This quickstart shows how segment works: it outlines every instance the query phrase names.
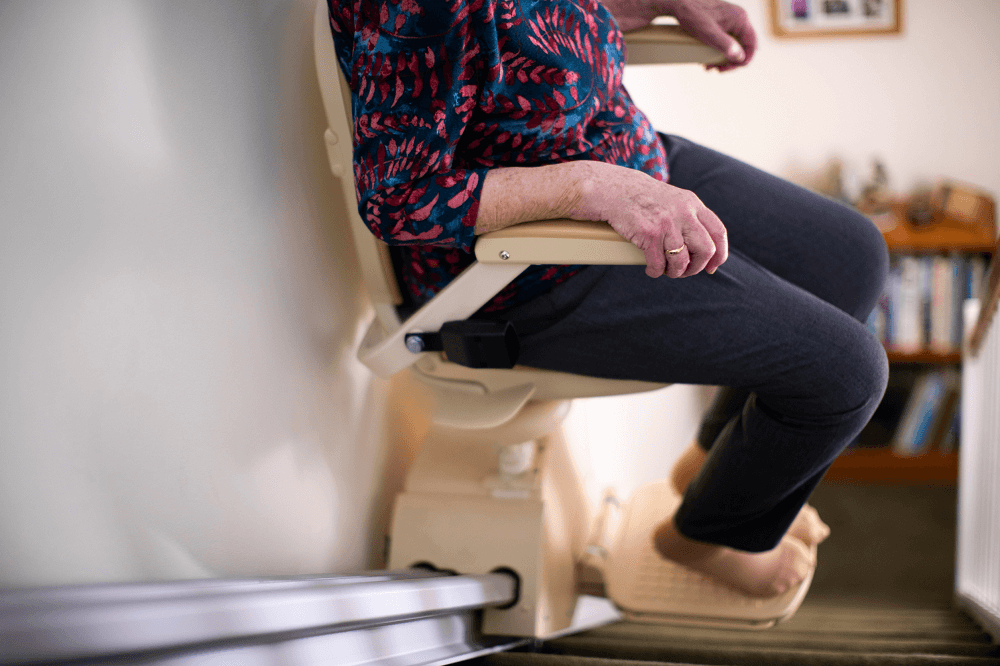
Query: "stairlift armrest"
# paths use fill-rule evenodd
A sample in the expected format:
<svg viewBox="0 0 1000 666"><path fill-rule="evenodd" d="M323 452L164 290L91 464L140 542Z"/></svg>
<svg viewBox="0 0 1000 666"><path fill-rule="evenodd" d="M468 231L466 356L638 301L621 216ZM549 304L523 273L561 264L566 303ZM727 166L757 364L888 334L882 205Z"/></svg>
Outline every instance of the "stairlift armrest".
<svg viewBox="0 0 1000 666"><path fill-rule="evenodd" d="M394 331L386 332L377 319L373 322L358 352L361 361L379 375L388 377L414 363L421 355L406 349L405 338L408 333L437 332L445 322L467 319L531 264L646 265L643 253L604 222L567 220L563 219L525 223L480 236L475 245L476 261Z"/></svg>
<svg viewBox="0 0 1000 666"><path fill-rule="evenodd" d="M477 260L484 264L538 264L559 265L576 264L599 265L646 265L644 253L604 222L560 219L524 223L482 235L476 240L475 251Z"/></svg>
<svg viewBox="0 0 1000 666"><path fill-rule="evenodd" d="M682 30L678 25L652 24L646 27L625 33L628 65L697 63L706 64L721 64L727 61L720 51L702 43Z"/></svg>

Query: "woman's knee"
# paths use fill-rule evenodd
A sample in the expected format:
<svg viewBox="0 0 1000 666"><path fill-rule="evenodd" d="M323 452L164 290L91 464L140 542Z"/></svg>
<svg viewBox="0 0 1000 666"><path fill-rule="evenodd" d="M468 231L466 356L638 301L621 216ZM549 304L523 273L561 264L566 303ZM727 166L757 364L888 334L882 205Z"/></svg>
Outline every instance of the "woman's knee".
<svg viewBox="0 0 1000 666"><path fill-rule="evenodd" d="M865 396L873 411L884 395L889 377L889 366L886 352L881 342L871 335L867 328L861 324L857 336L858 343L853 346L854 358L852 362L857 374L858 394Z"/></svg>
<svg viewBox="0 0 1000 666"><path fill-rule="evenodd" d="M816 372L822 378L817 381L817 387L823 387L826 396L827 412L847 414L855 412L866 422L882 399L888 382L889 368L887 357L883 346L861 323L852 319L840 328L847 329L821 356Z"/></svg>
<svg viewBox="0 0 1000 666"><path fill-rule="evenodd" d="M869 218L852 209L833 202L829 202L836 208L830 212L839 218L839 223L835 225L840 236L837 248L829 248L841 253L840 261L846 265L850 276L845 287L852 289L857 305L856 311L850 312L855 318L862 319L867 317L883 290L889 270L889 258L887 246L881 233Z"/></svg>
<svg viewBox="0 0 1000 666"><path fill-rule="evenodd" d="M851 244L857 251L858 263L866 268L866 272L876 284L876 288L880 289L884 283L888 272L889 264L888 248L882 233L868 217L852 209L847 209L847 216L851 218L850 227L852 233Z"/></svg>
<svg viewBox="0 0 1000 666"><path fill-rule="evenodd" d="M861 427L870 417L881 400L888 381L888 364L883 346L868 331L864 325L842 311L826 307L798 327L795 348L789 350L792 363L782 364L770 383L757 392L767 406L780 413L790 422L806 427L825 427L852 423Z"/></svg>

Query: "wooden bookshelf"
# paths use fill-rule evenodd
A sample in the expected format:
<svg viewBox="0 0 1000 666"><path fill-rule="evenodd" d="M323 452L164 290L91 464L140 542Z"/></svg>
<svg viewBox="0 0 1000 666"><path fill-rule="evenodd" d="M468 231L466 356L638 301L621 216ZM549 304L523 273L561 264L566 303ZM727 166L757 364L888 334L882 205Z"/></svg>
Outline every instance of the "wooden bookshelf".
<svg viewBox="0 0 1000 666"><path fill-rule="evenodd" d="M906 220L906 203L898 202L892 205L892 210L888 213L871 216L881 231L890 251L894 253L923 254L935 254L955 251L963 253L989 253L994 251L997 243L993 221L978 225L972 225L944 217L938 217L931 223L923 227L915 227Z"/></svg>
<svg viewBox="0 0 1000 666"><path fill-rule="evenodd" d="M893 453L889 447L873 449L852 449L842 454L833 464L824 478L825 482L840 483L871 483L889 485L923 485L956 486L958 477L958 452L943 454L936 450L932 450L922 455L913 457L902 457Z"/></svg>
<svg viewBox="0 0 1000 666"><path fill-rule="evenodd" d="M889 212L878 215L870 215L881 231L891 253L917 255L959 253L965 254L995 253L998 249L995 228L995 208L991 207L989 219L978 225L973 225L938 215L929 225L917 227L906 221L907 203L901 201L893 204ZM958 452L943 454L934 447L923 455L911 457L898 456L887 446L880 448L858 448L847 451L838 458L827 473L825 480L834 483L860 483L955 486L958 478ZM886 353L891 364L913 363L935 365L959 365L962 361L961 351L942 352L929 350L905 351L889 348Z"/></svg>
<svg viewBox="0 0 1000 666"><path fill-rule="evenodd" d="M917 227L909 223L906 218L907 203L898 201L892 204L891 211L881 214L869 214L880 229L890 252L894 254L925 255L957 252L963 254L995 254L998 248L998 240L996 236L994 207L990 206L990 214L988 218L975 225L938 215L933 222L923 227ZM887 347L887 355L890 363L911 363L952 365L961 363L961 351L957 350L944 352L925 349L911 352Z"/></svg>
<svg viewBox="0 0 1000 666"><path fill-rule="evenodd" d="M931 364L952 365L961 363L962 357L960 351L946 352L940 352L928 350L924 350L913 352L902 351L891 349L887 349L887 356L890 363L910 363Z"/></svg>

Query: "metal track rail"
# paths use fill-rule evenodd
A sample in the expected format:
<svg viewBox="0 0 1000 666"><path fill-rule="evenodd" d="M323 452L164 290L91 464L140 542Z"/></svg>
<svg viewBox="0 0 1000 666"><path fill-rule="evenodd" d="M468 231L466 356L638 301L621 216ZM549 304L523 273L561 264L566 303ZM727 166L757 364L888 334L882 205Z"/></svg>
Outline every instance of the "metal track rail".
<svg viewBox="0 0 1000 666"><path fill-rule="evenodd" d="M339 576L187 581L158 584L127 584L56 587L0 592L0 664L76 663L211 664L391 664L395 666L428 666L452 663L522 645L527 639L479 636L474 616L477 609L508 604L515 600L517 583L510 575L446 576L429 572L411 571Z"/></svg>

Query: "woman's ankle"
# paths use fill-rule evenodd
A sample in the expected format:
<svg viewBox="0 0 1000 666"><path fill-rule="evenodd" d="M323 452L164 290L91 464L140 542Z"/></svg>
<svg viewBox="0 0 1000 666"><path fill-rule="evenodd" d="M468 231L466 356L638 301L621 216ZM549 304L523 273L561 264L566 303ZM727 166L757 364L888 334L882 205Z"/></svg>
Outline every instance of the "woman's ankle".
<svg viewBox="0 0 1000 666"><path fill-rule="evenodd" d="M688 538L679 532L671 518L660 525L654 532L653 537L654 547L660 555L679 564L692 565L702 562L718 554L723 546L699 542Z"/></svg>
<svg viewBox="0 0 1000 666"><path fill-rule="evenodd" d="M671 485L678 494L683 495L690 483L699 472L707 457L707 453L698 445L696 440L692 442L676 461L670 475Z"/></svg>

